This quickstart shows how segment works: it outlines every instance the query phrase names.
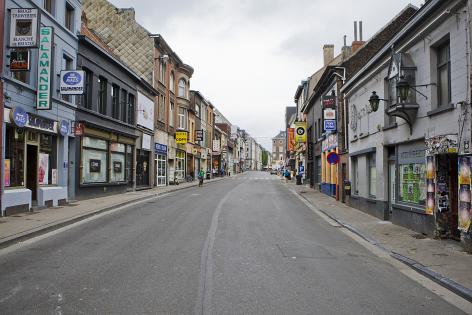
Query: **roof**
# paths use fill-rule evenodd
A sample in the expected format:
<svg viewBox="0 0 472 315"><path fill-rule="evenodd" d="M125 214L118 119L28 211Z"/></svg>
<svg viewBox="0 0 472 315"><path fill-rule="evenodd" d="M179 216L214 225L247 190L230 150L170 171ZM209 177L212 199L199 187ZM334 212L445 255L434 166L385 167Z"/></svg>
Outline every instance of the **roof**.
<svg viewBox="0 0 472 315"><path fill-rule="evenodd" d="M286 137L286 133L285 131L281 131L274 137L272 138L275 139L281 139L281 138L285 139Z"/></svg>

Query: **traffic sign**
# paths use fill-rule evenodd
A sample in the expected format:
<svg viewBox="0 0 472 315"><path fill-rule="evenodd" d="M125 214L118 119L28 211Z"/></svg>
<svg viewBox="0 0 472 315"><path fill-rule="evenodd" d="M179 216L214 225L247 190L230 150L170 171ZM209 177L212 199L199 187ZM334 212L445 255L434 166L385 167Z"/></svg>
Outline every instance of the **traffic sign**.
<svg viewBox="0 0 472 315"><path fill-rule="evenodd" d="M324 120L324 130L327 131L336 131L336 120Z"/></svg>
<svg viewBox="0 0 472 315"><path fill-rule="evenodd" d="M327 155L327 160L329 164L338 164L339 160L339 156L336 152L332 152Z"/></svg>

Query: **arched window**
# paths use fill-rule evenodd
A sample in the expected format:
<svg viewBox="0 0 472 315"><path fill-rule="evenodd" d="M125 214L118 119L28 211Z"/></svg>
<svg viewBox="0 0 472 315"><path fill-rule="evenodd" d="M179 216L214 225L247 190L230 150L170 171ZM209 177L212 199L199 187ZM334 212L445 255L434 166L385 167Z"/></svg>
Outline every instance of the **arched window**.
<svg viewBox="0 0 472 315"><path fill-rule="evenodd" d="M169 87L170 91L174 92L174 74L175 73L171 72L170 77Z"/></svg>
<svg viewBox="0 0 472 315"><path fill-rule="evenodd" d="M181 97L186 98L187 94L186 89L186 81L184 79L180 79L178 85L178 96Z"/></svg>

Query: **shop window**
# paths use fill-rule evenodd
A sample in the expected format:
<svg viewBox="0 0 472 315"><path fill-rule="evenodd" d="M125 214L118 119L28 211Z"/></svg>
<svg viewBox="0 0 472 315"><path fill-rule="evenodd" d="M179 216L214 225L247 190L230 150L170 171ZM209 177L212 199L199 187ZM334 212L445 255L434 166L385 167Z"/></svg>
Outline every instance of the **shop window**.
<svg viewBox="0 0 472 315"><path fill-rule="evenodd" d="M377 154L373 153L368 155L369 181L369 196L371 197L375 197L376 195L376 155Z"/></svg>
<svg viewBox="0 0 472 315"><path fill-rule="evenodd" d="M120 105L120 95L120 90L119 86L115 85L112 85L112 117L116 119L119 119L119 115L120 113L119 109Z"/></svg>
<svg viewBox="0 0 472 315"><path fill-rule="evenodd" d="M39 185L57 185L58 176L57 169L57 137L49 134L40 133L39 136L40 141L39 154L38 177L38 181Z"/></svg>
<svg viewBox="0 0 472 315"><path fill-rule="evenodd" d="M135 96L132 94L128 94L128 114L127 118L128 124L134 125L135 105Z"/></svg>
<svg viewBox="0 0 472 315"><path fill-rule="evenodd" d="M20 129L9 126L6 127L5 144L5 152L4 173L5 179L4 183L5 187L11 187L24 186L24 167L25 167L24 163L25 153L24 154L25 147L24 143L25 139L25 133L24 129Z"/></svg>
<svg viewBox="0 0 472 315"><path fill-rule="evenodd" d="M425 205L426 195L426 169L424 163L412 163L408 164L399 164L399 197L399 201L411 203L419 205Z"/></svg>
<svg viewBox="0 0 472 315"><path fill-rule="evenodd" d="M106 78L100 76L98 79L99 88L98 93L98 110L100 114L106 115L107 113L107 79L104 79Z"/></svg>
<svg viewBox="0 0 472 315"><path fill-rule="evenodd" d="M107 182L107 174L108 160L107 143L105 140L95 139L97 138L83 137L82 158L82 183L103 183Z"/></svg>
<svg viewBox="0 0 472 315"><path fill-rule="evenodd" d="M357 157L352 157L351 160L352 177L352 181L351 186L352 184L352 190L353 194L357 195L358 193L358 186L359 188L358 179L358 161Z"/></svg>
<svg viewBox="0 0 472 315"><path fill-rule="evenodd" d="M125 181L125 154L126 152L124 144L116 143L110 143L111 159L111 167L110 182L121 182Z"/></svg>

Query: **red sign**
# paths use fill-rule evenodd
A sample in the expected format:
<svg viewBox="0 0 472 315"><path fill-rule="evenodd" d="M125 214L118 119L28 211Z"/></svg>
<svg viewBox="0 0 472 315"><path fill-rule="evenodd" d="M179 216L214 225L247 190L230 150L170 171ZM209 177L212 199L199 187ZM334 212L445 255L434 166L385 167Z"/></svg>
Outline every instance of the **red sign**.
<svg viewBox="0 0 472 315"><path fill-rule="evenodd" d="M328 96L323 96L322 98L322 102L323 108L335 108L336 104L336 96L334 95L330 95Z"/></svg>
<svg viewBox="0 0 472 315"><path fill-rule="evenodd" d="M294 128L288 128L287 131L287 145L288 151L294 151Z"/></svg>
<svg viewBox="0 0 472 315"><path fill-rule="evenodd" d="M84 122L75 122L74 127L74 133L76 136L80 136L84 135L84 130L85 125Z"/></svg>
<svg viewBox="0 0 472 315"><path fill-rule="evenodd" d="M333 165L334 164L338 164L339 160L339 156L336 152L332 152L327 155L327 159L328 163Z"/></svg>

